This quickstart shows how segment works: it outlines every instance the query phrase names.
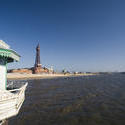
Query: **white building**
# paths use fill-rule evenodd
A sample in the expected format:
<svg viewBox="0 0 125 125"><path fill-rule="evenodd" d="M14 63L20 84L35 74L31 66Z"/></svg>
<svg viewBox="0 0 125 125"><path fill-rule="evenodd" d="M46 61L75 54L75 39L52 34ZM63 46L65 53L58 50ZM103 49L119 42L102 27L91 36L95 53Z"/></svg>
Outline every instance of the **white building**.
<svg viewBox="0 0 125 125"><path fill-rule="evenodd" d="M9 45L4 42L5 41L0 40L0 117L1 125L5 119L7 119L18 114L20 108L25 98L25 91L27 84L27 83L23 85L19 88L8 90L7 89L7 64L11 62L18 61L19 61L20 57L15 51L11 50Z"/></svg>

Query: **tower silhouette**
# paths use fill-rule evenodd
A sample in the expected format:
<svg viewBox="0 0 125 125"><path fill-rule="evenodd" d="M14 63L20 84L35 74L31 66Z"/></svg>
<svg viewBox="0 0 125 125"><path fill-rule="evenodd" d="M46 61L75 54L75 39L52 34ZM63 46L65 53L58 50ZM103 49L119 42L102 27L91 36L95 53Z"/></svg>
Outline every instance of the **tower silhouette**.
<svg viewBox="0 0 125 125"><path fill-rule="evenodd" d="M35 68L38 67L42 68L41 67L40 58L40 45L38 44L36 48L36 57L35 64Z"/></svg>
<svg viewBox="0 0 125 125"><path fill-rule="evenodd" d="M41 63L40 62L40 45L38 44L36 48L36 56L34 68L33 73L35 73L35 74L43 72Z"/></svg>

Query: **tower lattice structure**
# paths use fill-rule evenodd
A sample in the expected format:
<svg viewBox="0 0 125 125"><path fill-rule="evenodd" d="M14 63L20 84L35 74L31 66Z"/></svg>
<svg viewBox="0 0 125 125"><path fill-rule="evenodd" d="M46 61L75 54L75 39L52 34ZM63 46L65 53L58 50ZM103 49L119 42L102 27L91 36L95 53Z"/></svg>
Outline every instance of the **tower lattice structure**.
<svg viewBox="0 0 125 125"><path fill-rule="evenodd" d="M43 71L42 66L40 62L40 45L38 44L36 48L36 56L34 68L34 73L37 74L38 73L42 73Z"/></svg>
<svg viewBox="0 0 125 125"><path fill-rule="evenodd" d="M49 73L49 70L48 69L44 67L43 69L42 66L40 62L40 45L38 44L36 48L36 55L35 64L33 69L33 73L37 74L44 73Z"/></svg>
<svg viewBox="0 0 125 125"><path fill-rule="evenodd" d="M40 59L40 45L38 44L36 48L36 57L35 64L35 68L39 67L42 68L41 66Z"/></svg>

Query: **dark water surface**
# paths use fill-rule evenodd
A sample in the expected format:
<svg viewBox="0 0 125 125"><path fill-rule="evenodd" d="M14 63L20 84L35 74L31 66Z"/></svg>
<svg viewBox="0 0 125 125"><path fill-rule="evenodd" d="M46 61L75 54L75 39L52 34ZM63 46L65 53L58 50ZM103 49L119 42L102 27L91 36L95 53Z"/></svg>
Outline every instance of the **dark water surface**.
<svg viewBox="0 0 125 125"><path fill-rule="evenodd" d="M125 125L125 75L121 75L117 74L119 75L105 75L95 76L77 77L48 79L34 80L28 80L29 84L26 93L26 99L19 113L16 117L11 118L9 121L9 125Z"/></svg>

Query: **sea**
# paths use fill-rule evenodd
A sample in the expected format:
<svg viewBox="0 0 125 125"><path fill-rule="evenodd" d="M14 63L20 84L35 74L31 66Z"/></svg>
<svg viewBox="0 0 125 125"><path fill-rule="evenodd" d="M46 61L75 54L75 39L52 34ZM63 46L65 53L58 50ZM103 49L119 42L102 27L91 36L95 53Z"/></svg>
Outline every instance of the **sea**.
<svg viewBox="0 0 125 125"><path fill-rule="evenodd" d="M102 74L100 75L90 76L68 77L59 78L30 80L22 80L23 82L27 81L29 83L26 92L26 96L25 101L22 106L18 115L14 117L9 119L9 125L125 125L125 74Z"/></svg>

